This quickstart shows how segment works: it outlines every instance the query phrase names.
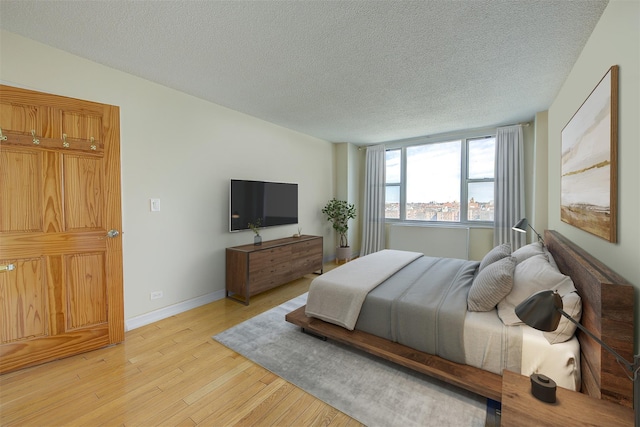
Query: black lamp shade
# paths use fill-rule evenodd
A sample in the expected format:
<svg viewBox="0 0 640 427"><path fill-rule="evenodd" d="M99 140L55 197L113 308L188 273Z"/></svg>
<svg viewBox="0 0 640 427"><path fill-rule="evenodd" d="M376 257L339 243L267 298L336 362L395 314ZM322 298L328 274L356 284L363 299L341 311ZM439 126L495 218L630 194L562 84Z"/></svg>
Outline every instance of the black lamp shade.
<svg viewBox="0 0 640 427"><path fill-rule="evenodd" d="M562 299L557 292L549 290L544 290L534 294L518 305L515 309L516 315L526 324L538 330L547 332L554 331L557 327L562 316L561 311L563 307Z"/></svg>
<svg viewBox="0 0 640 427"><path fill-rule="evenodd" d="M526 218L522 218L520 221L511 228L515 231L516 231L524 233L527 231L528 221Z"/></svg>

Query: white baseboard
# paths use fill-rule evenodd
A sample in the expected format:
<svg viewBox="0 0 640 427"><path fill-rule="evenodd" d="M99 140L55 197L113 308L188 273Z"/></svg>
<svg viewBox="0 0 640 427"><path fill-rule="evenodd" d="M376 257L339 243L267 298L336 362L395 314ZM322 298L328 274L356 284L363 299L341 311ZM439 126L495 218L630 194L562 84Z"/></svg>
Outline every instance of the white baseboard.
<svg viewBox="0 0 640 427"><path fill-rule="evenodd" d="M172 316L209 303L226 297L225 290L221 290L198 297L156 310L148 313L125 320L125 330L129 331L149 324Z"/></svg>

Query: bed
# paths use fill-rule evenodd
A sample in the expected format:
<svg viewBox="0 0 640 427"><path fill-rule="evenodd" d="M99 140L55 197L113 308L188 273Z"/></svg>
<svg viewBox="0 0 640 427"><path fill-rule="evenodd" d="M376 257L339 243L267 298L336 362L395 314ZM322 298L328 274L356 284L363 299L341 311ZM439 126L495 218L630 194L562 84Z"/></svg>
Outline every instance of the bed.
<svg viewBox="0 0 640 427"><path fill-rule="evenodd" d="M581 299L582 324L595 333L628 360L633 359L634 315L633 287L622 278L579 248L559 233L547 230L545 234L546 246L561 273L570 276ZM360 327L350 319L347 325L339 325L305 315L306 306L287 314L286 320L301 327L308 332L341 342L497 401L501 400L501 369L510 367L504 364L496 366L474 366L448 356L441 357L420 349L422 344L404 345L379 332L369 333L368 326ZM563 385L568 388L576 388L589 395L615 401L628 406L632 404L632 382L627 378L625 370L604 350L583 333L578 334L561 345L553 344L552 348L572 347L577 365L566 370L571 374L568 378L576 381L575 387ZM525 360L537 354L535 339L525 338L525 346L520 349L528 357L522 357L522 363L540 364L545 362ZM460 274L475 276L474 265L460 264ZM366 298L362 304L365 318L368 311L379 313L378 309L365 308L369 303ZM472 316L481 316L469 324L476 325L481 323L482 313L473 313ZM545 341L540 332L534 330L538 340ZM475 336L467 331L465 336ZM364 293L368 295L370 291L365 289ZM572 356L564 356L570 361Z"/></svg>

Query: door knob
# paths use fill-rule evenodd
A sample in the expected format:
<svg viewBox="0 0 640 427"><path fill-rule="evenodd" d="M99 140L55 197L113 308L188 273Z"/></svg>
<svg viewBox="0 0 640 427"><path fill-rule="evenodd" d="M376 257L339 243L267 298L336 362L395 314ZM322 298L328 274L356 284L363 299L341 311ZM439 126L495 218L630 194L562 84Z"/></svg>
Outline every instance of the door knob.
<svg viewBox="0 0 640 427"><path fill-rule="evenodd" d="M106 237L113 238L114 238L120 235L120 232L117 230L113 229L108 231Z"/></svg>

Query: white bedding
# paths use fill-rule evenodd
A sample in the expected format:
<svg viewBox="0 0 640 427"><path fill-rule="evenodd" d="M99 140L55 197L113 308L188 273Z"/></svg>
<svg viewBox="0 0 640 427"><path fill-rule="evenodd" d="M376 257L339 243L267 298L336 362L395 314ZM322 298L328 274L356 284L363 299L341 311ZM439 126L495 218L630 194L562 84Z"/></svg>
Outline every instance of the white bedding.
<svg viewBox="0 0 640 427"><path fill-rule="evenodd" d="M581 383L580 360L580 348L578 339L574 336L568 341L551 345L544 336L542 331L539 331L527 326L520 326L523 330L522 365L521 370L521 374L529 376L533 373L540 373L554 380L558 386L579 392Z"/></svg>
<svg viewBox="0 0 640 427"><path fill-rule="evenodd" d="M541 332L525 325L505 327L498 316L497 310L486 312L467 312L464 328L464 339L466 364L501 375L504 368L517 371L514 367L519 365L521 375L529 376L534 373L541 373L554 380L558 386L572 390L579 390L581 381L580 366L580 347L576 336L565 342L551 345ZM515 336L521 334L521 346L511 346L510 343L519 341ZM509 350L503 353L503 342Z"/></svg>

